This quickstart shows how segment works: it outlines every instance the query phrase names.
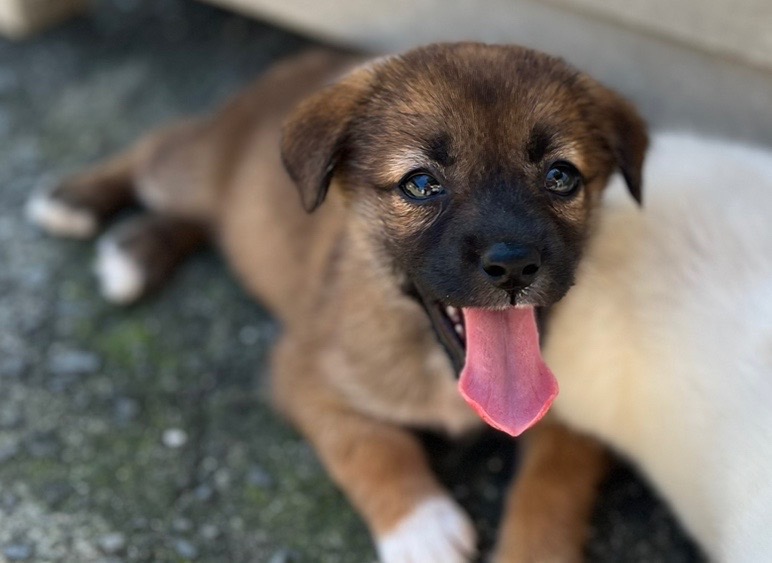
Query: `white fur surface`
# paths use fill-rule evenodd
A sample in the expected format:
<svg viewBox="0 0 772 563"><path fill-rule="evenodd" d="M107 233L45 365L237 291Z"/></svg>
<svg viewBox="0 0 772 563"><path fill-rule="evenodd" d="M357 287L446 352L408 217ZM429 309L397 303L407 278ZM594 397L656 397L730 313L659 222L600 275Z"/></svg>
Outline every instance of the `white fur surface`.
<svg viewBox="0 0 772 563"><path fill-rule="evenodd" d="M644 209L637 210L618 179L609 188L599 230L581 266L578 283L555 311L544 355L560 381L561 391L553 409L565 421L604 440L637 464L669 502L680 519L712 558L720 561L743 562L772 561L772 153L726 141L698 139L681 133L656 136L645 168Z"/></svg>
<svg viewBox="0 0 772 563"><path fill-rule="evenodd" d="M97 256L94 267L94 271L98 279L100 290L105 299L117 304L128 304L137 300L142 294L145 288L146 279L141 265L136 262L131 255L124 250L110 237L106 236L100 240L97 246Z"/></svg>
<svg viewBox="0 0 772 563"><path fill-rule="evenodd" d="M87 210L72 207L54 198L50 194L42 192L34 195L27 203L26 213L29 220L48 233L56 236L80 239L86 239L95 235L98 228L97 218Z"/></svg>
<svg viewBox="0 0 772 563"><path fill-rule="evenodd" d="M454 501L447 497L434 497L423 502L409 515L405 518L390 532L377 539L377 547L379 558L382 563L463 563L471 560L476 548L476 534L470 519Z"/></svg>

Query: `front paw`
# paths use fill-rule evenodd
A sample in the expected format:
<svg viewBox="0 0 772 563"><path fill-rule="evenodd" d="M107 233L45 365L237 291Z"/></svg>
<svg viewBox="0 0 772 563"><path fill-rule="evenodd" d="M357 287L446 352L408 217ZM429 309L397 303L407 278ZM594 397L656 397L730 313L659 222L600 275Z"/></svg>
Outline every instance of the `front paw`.
<svg viewBox="0 0 772 563"><path fill-rule="evenodd" d="M376 541L379 558L382 563L464 563L470 561L476 552L476 533L471 521L464 511L450 497L438 496L423 501L409 514L398 522L392 530L379 536Z"/></svg>

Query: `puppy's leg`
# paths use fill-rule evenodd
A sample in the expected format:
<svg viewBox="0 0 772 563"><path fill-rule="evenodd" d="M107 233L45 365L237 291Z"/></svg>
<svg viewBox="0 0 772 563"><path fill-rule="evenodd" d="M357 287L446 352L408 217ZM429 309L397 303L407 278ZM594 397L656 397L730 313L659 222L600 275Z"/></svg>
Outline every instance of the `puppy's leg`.
<svg viewBox="0 0 772 563"><path fill-rule="evenodd" d="M608 454L600 444L591 438L574 433L554 421L546 421L533 429L527 437L522 465L509 494L494 561L504 563L545 562L566 563L582 561L585 542L588 537L589 523L600 483L606 474L609 466Z"/></svg>
<svg viewBox="0 0 772 563"><path fill-rule="evenodd" d="M134 202L132 179L134 164L134 153L130 151L119 155L84 172L65 179L51 188L38 191L28 201L26 212L31 221L50 234L64 237L84 239L94 237L105 220L124 207L130 205Z"/></svg>
<svg viewBox="0 0 772 563"><path fill-rule="evenodd" d="M357 412L343 403L339 395L309 370L309 363L286 338L277 350L274 362L274 391L280 407L312 444L328 472L366 522L374 538L380 560L386 563L462 563L470 559L476 548L475 531L469 518L438 482L430 468L421 445L415 436L405 429L372 418Z"/></svg>
<svg viewBox="0 0 772 563"><path fill-rule="evenodd" d="M334 405L306 405L308 420L300 427L314 447L331 476L364 518L374 537L380 560L386 563L460 563L468 561L476 549L475 531L469 518L436 480L432 474L420 444L407 430L385 424Z"/></svg>
<svg viewBox="0 0 772 563"><path fill-rule="evenodd" d="M163 284L182 260L201 246L207 239L207 229L197 222L160 215L145 214L130 219L109 230L98 242L95 269L103 296L114 303L125 304L132 302Z"/></svg>
<svg viewBox="0 0 772 563"><path fill-rule="evenodd" d="M92 238L117 211L138 201L155 212L200 220L212 220L217 183L211 178L211 147L205 134L206 122L192 120L175 124L149 135L127 150L80 173L64 179L51 188L37 191L29 200L26 211L31 221L52 235L75 238Z"/></svg>

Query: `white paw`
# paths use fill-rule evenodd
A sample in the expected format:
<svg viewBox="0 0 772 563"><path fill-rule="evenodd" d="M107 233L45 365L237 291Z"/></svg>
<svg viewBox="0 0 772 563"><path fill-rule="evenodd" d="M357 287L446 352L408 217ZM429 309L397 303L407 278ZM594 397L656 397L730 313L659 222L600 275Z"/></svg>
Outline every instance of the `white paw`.
<svg viewBox="0 0 772 563"><path fill-rule="evenodd" d="M97 257L94 267L94 271L98 278L101 292L106 300L119 304L127 304L133 302L141 296L144 290L146 281L142 267L110 237L103 237L97 245Z"/></svg>
<svg viewBox="0 0 772 563"><path fill-rule="evenodd" d="M454 501L447 497L435 497L421 503L413 512L399 522L394 529L378 538L377 547L379 558L384 563L461 563L468 562L476 552L476 533L470 519Z"/></svg>
<svg viewBox="0 0 772 563"><path fill-rule="evenodd" d="M72 207L54 198L49 193L39 193L32 196L26 206L26 214L29 220L50 234L58 236L81 239L89 238L95 235L98 229L98 220L93 214L86 210Z"/></svg>

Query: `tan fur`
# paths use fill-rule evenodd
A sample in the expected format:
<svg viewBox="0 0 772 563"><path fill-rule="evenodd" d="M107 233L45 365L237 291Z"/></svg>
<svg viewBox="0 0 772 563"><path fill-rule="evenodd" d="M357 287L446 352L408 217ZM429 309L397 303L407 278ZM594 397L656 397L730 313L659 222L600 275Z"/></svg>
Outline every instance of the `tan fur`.
<svg viewBox="0 0 772 563"><path fill-rule="evenodd" d="M359 59L328 52L315 52L280 65L212 117L183 123L150 136L124 155L60 186L62 200L96 211L101 222L135 197L153 213L151 231L132 252L137 262L173 264L211 233L241 281L282 323L283 337L273 357L273 388L277 406L312 443L329 472L363 516L376 538L390 532L424 500L447 494L431 472L420 445L406 426L429 428L458 436L481 423L458 393L452 366L420 304L403 291L404 278L387 255L389 246L408 246L437 219L437 210L412 206L400 199L393 185L414 168L433 167L459 187L460 200L477 197L472 184L487 174L517 170L538 183L542 165L529 159L527 146L534 127L546 123L554 129L549 151L539 162L571 157L588 181L584 192L571 202L555 203L554 217L581 245L595 200L616 165L629 166L633 191L640 181L638 165L646 144L644 127L633 111L614 95L554 59L518 48L493 48L472 44L438 47L365 65ZM502 561L534 561L533 555L575 553L584 538L584 521L599 471L596 448L580 440L571 444L557 427L545 426L534 436L522 482L516 489L498 553ZM360 121L355 159L338 153L350 122L356 120L376 78L385 86L372 104L379 118ZM430 143L439 124L453 143L432 162L416 142ZM456 70L480 77L457 89ZM171 246L160 243L164 233L184 226ZM500 95L501 84L522 96L517 101ZM511 76L512 60L523 66L522 76ZM539 187L525 182L523 187L541 198ZM153 279L156 286L172 269L167 267ZM553 484L565 487L563 492L549 492ZM292 179L283 171L282 156Z"/></svg>
<svg viewBox="0 0 772 563"><path fill-rule="evenodd" d="M589 532L589 523L598 489L608 467L608 455L602 446L593 439L573 433L558 423L546 420L530 432L526 439L524 461L510 495L505 511L508 516L499 532L499 541L494 559L497 563L570 563L583 561L583 547Z"/></svg>

